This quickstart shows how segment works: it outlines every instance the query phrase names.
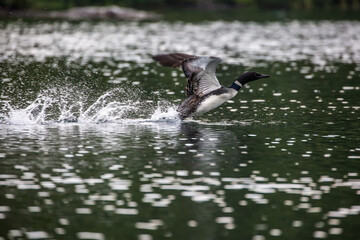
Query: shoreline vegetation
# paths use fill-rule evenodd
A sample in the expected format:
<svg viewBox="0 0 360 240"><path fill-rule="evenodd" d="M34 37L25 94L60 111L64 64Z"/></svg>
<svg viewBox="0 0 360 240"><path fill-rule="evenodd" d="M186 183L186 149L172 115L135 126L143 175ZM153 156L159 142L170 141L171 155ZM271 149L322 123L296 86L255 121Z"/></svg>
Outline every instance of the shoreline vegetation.
<svg viewBox="0 0 360 240"><path fill-rule="evenodd" d="M150 20L160 20L158 19L191 21L212 20L220 19L227 20L272 20L295 19L349 19L356 20L360 19L360 0L186 0L182 1L160 0L61 0L54 1L42 0L0 0L0 17L5 18L53 19L84 20L104 19L145 21Z"/></svg>
<svg viewBox="0 0 360 240"><path fill-rule="evenodd" d="M136 21L153 20L157 20L161 19L161 15L156 13L139 10L137 10L130 8L126 8L115 6L88 6L84 7L77 7L71 8L67 10L53 11L48 11L34 10L30 9L24 10L2 11L0 9L0 16L7 17L23 18L42 19L56 19L79 20L107 20L111 19L116 20L131 20Z"/></svg>
<svg viewBox="0 0 360 240"><path fill-rule="evenodd" d="M13 10L24 10L28 9L37 10L64 10L76 7L95 6L109 6L114 5L122 7L141 9L173 8L177 9L186 8L195 8L205 10L216 10L239 9L250 8L261 9L284 10L304 10L308 11L315 10L322 10L327 11L331 10L346 11L360 11L360 0L186 0L182 1L160 0L59 0L55 1L41 0L0 0L0 9Z"/></svg>

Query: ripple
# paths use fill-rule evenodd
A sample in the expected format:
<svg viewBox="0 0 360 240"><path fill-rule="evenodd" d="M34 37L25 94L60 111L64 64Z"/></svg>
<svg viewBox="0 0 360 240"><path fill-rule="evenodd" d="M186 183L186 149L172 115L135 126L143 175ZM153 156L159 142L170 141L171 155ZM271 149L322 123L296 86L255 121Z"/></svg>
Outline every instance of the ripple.
<svg viewBox="0 0 360 240"><path fill-rule="evenodd" d="M358 21L343 21L331 22L327 21L311 22L290 21L286 22L270 22L265 24L252 22L248 23L235 21L231 22L218 21L198 24L179 22L171 23L163 22L141 23L122 23L115 25L105 22L72 24L68 22L41 23L32 23L26 28L22 28L21 22L12 22L0 28L0 59L31 57L40 61L48 57L58 57L65 56L76 61L81 59L84 64L90 60L103 61L107 59L112 59L119 61L143 63L151 61L149 55L161 52L187 52L200 55L215 55L223 58L230 63L250 65L259 60L284 62L310 59L313 64L320 65L325 65L330 62L355 63L360 61L360 50L358 44L360 25ZM128 51L129 47L133 51Z"/></svg>
<svg viewBox="0 0 360 240"><path fill-rule="evenodd" d="M194 238L199 239L240 238L253 239L284 238L301 231L303 238L351 238L354 234L351 229L360 215L360 207L356 200L360 194L358 163L360 148L358 144L358 95L360 88L356 85L359 69L359 21L344 21L243 23L239 22L207 22L196 24L177 22L127 23L95 22L91 23L47 22L20 23L11 21L0 26L0 61L6 62L9 69L1 77L6 90L1 93L0 110L0 193L0 220L3 228L0 238L18 239L27 238L129 239ZM241 89L242 99L234 99L199 120L189 119L183 122L176 119L175 106L157 96L161 95L178 104L183 93L180 71L169 69L158 70L151 61L150 54L170 51L184 51L196 54L221 56L226 62L218 71L225 79L239 71L237 64L242 69L252 67L274 71L274 82L254 84ZM99 71L97 84L110 83L109 88L87 92L86 85L94 80L88 77L86 72ZM84 86L75 87L65 81L74 75L85 76ZM44 76L32 66L45 65L51 74ZM65 61L45 60L50 57L63 57ZM49 78L57 68L61 77ZM30 91L27 84L34 84L35 91ZM32 65L26 62L43 61ZM48 86L37 86L38 81ZM55 81L55 86L48 82Z"/></svg>
<svg viewBox="0 0 360 240"><path fill-rule="evenodd" d="M78 238L80 239L84 239L101 240L105 240L105 238L104 234L100 233L92 232L78 232L77 235Z"/></svg>

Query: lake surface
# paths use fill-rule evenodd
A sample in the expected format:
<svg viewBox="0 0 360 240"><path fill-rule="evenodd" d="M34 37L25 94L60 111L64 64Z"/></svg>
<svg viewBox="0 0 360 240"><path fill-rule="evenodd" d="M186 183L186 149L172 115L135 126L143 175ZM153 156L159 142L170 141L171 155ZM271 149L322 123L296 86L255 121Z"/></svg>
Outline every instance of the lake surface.
<svg viewBox="0 0 360 240"><path fill-rule="evenodd" d="M131 23L127 22L2 21L0 28L0 239L254 239L359 239L360 211L360 21L316 21L263 22L213 21L196 23L170 22ZM184 52L189 54L218 56L225 59L218 69L218 79L227 86L244 71L257 71L273 77L248 84L232 100L202 117L181 121L176 116L176 106L184 97L185 80L181 70L161 67L152 61L151 55L166 52Z"/></svg>

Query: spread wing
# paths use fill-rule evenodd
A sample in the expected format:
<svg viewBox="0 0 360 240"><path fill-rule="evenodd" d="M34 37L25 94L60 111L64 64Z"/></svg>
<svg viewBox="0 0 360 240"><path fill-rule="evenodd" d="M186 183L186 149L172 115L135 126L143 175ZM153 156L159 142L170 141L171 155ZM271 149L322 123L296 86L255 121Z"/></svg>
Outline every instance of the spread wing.
<svg viewBox="0 0 360 240"><path fill-rule="evenodd" d="M164 54L153 56L152 58L157 61L163 66L172 67L177 67L181 66L184 61L193 59L198 58L197 56L180 53L174 53L170 54Z"/></svg>
<svg viewBox="0 0 360 240"><path fill-rule="evenodd" d="M188 79L186 90L187 97L195 94L201 96L205 95L208 93L221 87L215 73L217 65L221 62L221 58L211 57L201 57L179 53L169 54L157 55L152 58L159 62L163 66L176 67L182 66L183 71L185 75Z"/></svg>

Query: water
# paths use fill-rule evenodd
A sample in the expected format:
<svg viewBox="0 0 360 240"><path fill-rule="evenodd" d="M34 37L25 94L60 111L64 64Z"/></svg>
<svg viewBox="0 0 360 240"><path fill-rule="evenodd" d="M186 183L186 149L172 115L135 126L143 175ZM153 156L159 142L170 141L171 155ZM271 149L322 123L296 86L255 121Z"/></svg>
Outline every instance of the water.
<svg viewBox="0 0 360 240"><path fill-rule="evenodd" d="M0 26L0 86L0 239L296 239L359 239L360 150L359 99L360 25L359 21L281 22L255 23L213 21L201 23L167 22L139 23L91 22L74 23L59 21L45 22L1 21ZM224 85L230 85L233 79L246 70L252 70L271 75L270 79L255 81L242 89L236 98L202 117L181 121L177 117L175 108L184 96L184 78L179 70L164 68L152 62L151 54L175 51L203 55L214 55L225 59L218 70L218 77Z"/></svg>

